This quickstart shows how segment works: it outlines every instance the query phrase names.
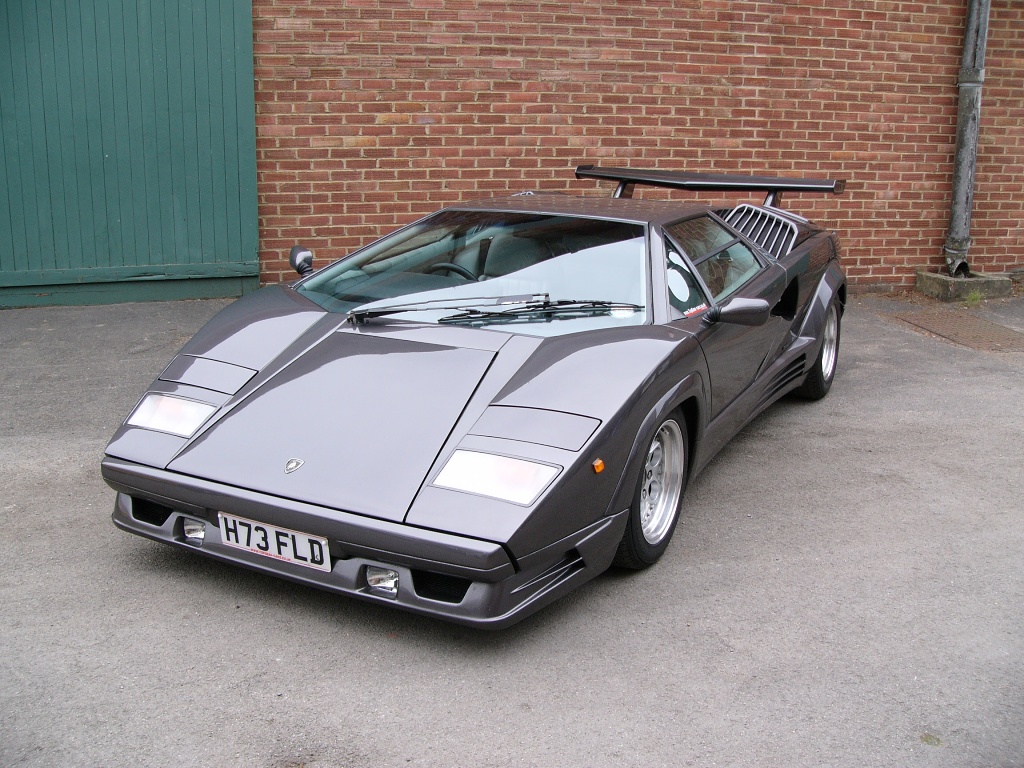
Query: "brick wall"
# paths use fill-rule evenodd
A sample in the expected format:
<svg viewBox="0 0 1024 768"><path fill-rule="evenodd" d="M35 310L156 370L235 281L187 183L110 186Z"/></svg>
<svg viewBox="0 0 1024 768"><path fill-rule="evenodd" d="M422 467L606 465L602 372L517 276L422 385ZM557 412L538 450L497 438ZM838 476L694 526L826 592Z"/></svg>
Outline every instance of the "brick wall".
<svg viewBox="0 0 1024 768"><path fill-rule="evenodd" d="M956 120L956 91L966 3L962 0L802 0L766 2L727 0L656 0L517 3L483 0L254 0L260 232L264 281L291 279L286 252L297 240L314 249L319 265L446 203L528 188L610 195L611 189L573 179L572 168L582 163L722 172L749 172L848 179L844 196L791 195L787 205L840 231L845 247L844 262L852 283L864 290L912 288L916 267L941 267ZM975 268L996 269L1024 263L1020 252L1024 206L1024 39L1024 5L1014 0L993 0L971 262ZM686 193L638 190L638 195L687 197Z"/></svg>

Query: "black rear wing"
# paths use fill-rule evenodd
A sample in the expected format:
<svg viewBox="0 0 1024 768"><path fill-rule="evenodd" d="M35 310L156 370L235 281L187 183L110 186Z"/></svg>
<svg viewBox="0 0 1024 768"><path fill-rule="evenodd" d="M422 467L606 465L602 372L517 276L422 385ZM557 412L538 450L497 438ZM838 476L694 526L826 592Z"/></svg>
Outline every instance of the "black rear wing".
<svg viewBox="0 0 1024 768"><path fill-rule="evenodd" d="M734 175L602 167L591 165L577 166L575 173L578 179L587 178L618 181L618 185L612 197L631 197L635 184L695 191L767 191L765 205L775 205L783 192L819 192L841 194L845 187L845 180L783 178L779 177Z"/></svg>

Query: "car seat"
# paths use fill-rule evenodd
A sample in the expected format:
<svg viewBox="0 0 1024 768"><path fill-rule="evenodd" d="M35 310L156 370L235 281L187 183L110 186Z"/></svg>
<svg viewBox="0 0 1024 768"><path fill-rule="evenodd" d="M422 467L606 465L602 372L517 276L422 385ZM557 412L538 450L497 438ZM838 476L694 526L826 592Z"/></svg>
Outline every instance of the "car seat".
<svg viewBox="0 0 1024 768"><path fill-rule="evenodd" d="M506 275L534 265L550 258L553 254L548 245L533 239L505 235L494 238L486 252L481 277L493 278Z"/></svg>

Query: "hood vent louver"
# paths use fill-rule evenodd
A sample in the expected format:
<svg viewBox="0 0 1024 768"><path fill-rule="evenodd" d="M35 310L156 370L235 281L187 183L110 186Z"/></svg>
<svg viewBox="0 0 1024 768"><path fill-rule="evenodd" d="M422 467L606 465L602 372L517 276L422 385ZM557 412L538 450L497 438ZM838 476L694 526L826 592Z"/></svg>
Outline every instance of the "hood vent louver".
<svg viewBox="0 0 1024 768"><path fill-rule="evenodd" d="M798 233L796 225L784 215L769 208L756 206L749 204L742 204L731 210L725 218L730 225L741 232L777 260L788 254L792 249L796 241Z"/></svg>

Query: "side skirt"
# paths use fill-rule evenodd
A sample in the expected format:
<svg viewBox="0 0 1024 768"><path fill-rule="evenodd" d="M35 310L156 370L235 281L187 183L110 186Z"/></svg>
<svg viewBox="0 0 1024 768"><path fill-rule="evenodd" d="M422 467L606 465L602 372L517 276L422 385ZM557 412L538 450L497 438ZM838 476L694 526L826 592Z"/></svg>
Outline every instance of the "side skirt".
<svg viewBox="0 0 1024 768"><path fill-rule="evenodd" d="M796 338L792 345L739 396L728 406L706 427L699 445L691 474L691 478L700 472L723 447L730 440L747 424L773 403L801 384L806 376L808 360L812 358L811 352L816 351L814 338L803 336Z"/></svg>

